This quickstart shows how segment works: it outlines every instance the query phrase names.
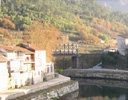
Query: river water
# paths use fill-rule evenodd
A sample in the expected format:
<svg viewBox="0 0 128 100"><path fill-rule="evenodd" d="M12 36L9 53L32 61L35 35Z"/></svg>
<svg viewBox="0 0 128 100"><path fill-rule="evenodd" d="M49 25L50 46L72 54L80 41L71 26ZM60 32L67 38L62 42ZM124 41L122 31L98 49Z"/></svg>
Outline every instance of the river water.
<svg viewBox="0 0 128 100"><path fill-rule="evenodd" d="M72 79L75 80L79 81L79 91L77 91L71 94L69 94L59 99L62 100L128 100L128 82L126 81L109 80L108 80L92 79Z"/></svg>

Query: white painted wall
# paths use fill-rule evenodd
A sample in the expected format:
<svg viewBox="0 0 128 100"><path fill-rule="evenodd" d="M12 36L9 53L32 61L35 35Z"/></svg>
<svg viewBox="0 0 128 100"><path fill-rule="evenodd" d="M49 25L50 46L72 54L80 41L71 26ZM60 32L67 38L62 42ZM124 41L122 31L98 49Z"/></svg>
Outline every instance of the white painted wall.
<svg viewBox="0 0 128 100"><path fill-rule="evenodd" d="M44 72L47 76L48 75L54 74L54 63L46 63L46 67Z"/></svg>
<svg viewBox="0 0 128 100"><path fill-rule="evenodd" d="M22 59L17 59L15 60L11 60L10 63L10 67L11 71L19 71L21 68L21 70L25 69L24 62Z"/></svg>
<svg viewBox="0 0 128 100"><path fill-rule="evenodd" d="M11 87L15 88L16 84L18 88L19 87L29 85L32 83L32 77L33 79L32 72L21 73L19 72L13 72L15 73L11 73L11 82L10 87Z"/></svg>
<svg viewBox="0 0 128 100"><path fill-rule="evenodd" d="M25 54L25 52L19 51L7 51L7 59L23 59L23 58Z"/></svg>
<svg viewBox="0 0 128 100"><path fill-rule="evenodd" d="M7 54L7 59L16 59L16 52L14 51L8 51Z"/></svg>
<svg viewBox="0 0 128 100"><path fill-rule="evenodd" d="M35 51L35 70L42 70L43 71L45 69L46 65L46 51Z"/></svg>
<svg viewBox="0 0 128 100"><path fill-rule="evenodd" d="M0 91L7 90L8 86L8 73L7 66L7 62L0 62Z"/></svg>
<svg viewBox="0 0 128 100"><path fill-rule="evenodd" d="M36 84L42 82L43 82L43 71L37 70L35 71L33 71L33 83Z"/></svg>
<svg viewBox="0 0 128 100"><path fill-rule="evenodd" d="M120 37L122 36L118 36L118 40L117 38L118 43L117 44L118 50L121 55L125 55L126 53L125 49L127 48L128 43L128 39L126 38Z"/></svg>
<svg viewBox="0 0 128 100"><path fill-rule="evenodd" d="M16 84L18 87L29 85L33 84L31 83L35 84L39 83L43 81L43 72L41 71L32 71L23 73L17 72L11 73L11 78L12 76L11 81L10 87L11 87L15 88Z"/></svg>

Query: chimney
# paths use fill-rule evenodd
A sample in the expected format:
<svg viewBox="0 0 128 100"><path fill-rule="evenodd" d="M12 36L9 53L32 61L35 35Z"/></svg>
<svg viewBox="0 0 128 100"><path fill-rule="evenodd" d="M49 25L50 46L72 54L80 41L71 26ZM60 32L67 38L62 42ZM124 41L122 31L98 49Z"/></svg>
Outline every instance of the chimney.
<svg viewBox="0 0 128 100"><path fill-rule="evenodd" d="M27 46L30 47L30 42L27 42Z"/></svg>

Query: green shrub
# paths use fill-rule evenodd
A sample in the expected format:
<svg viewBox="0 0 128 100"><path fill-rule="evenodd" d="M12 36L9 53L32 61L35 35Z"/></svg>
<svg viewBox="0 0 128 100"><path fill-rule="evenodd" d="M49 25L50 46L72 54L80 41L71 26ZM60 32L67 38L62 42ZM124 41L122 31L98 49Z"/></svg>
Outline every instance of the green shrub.
<svg viewBox="0 0 128 100"><path fill-rule="evenodd" d="M47 78L45 77L42 79L45 81L47 81Z"/></svg>
<svg viewBox="0 0 128 100"><path fill-rule="evenodd" d="M59 100L57 98L53 98L50 100Z"/></svg>
<svg viewBox="0 0 128 100"><path fill-rule="evenodd" d="M63 71L63 69L57 69L57 70L58 73L62 73Z"/></svg>

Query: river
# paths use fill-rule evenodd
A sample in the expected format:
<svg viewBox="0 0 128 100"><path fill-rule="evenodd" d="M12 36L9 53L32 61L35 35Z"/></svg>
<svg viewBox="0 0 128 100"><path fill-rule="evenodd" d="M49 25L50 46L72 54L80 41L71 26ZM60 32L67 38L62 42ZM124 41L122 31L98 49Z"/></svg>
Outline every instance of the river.
<svg viewBox="0 0 128 100"><path fill-rule="evenodd" d="M79 81L79 91L77 91L71 94L69 94L59 99L62 100L128 100L128 82L126 81L109 80L108 80L92 79L72 79L75 80Z"/></svg>

